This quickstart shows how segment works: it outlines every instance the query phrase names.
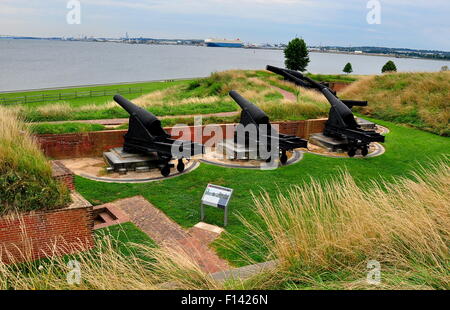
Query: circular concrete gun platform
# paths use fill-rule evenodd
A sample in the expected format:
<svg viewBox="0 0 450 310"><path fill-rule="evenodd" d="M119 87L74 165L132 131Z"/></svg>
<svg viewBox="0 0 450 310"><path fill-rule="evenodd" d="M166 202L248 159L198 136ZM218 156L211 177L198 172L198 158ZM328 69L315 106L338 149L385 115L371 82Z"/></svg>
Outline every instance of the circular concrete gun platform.
<svg viewBox="0 0 450 310"><path fill-rule="evenodd" d="M214 152L207 152L200 161L206 163L219 166L230 168L255 169L270 169L270 165L268 165L265 161L261 160L251 159L230 159L224 158L221 154ZM303 151L294 150L293 152L287 152L287 156L288 158L287 162L283 166L277 159L275 162L276 167L288 166L296 163L300 161L303 157Z"/></svg>
<svg viewBox="0 0 450 310"><path fill-rule="evenodd" d="M163 177L159 169L155 168L145 172L128 171L126 174L121 174L114 172L108 173L106 169L108 166L102 157L97 157L93 158L80 158L60 160L60 162L74 173L82 177L97 181L112 183L143 183L162 180L179 176L190 172L197 168L200 163L195 160L183 160L185 164L185 170L181 173L176 170L178 169L171 169L170 175L166 177ZM176 165L177 161L171 162Z"/></svg>
<svg viewBox="0 0 450 310"><path fill-rule="evenodd" d="M332 146L332 142L324 141L328 139L328 140L332 141L338 141L331 138L325 137L321 134L312 134L308 142L308 153L329 157L342 158L351 158L344 150L338 151L333 151L334 147ZM361 153L359 149L356 154L353 158L375 157L381 155L386 151L383 145L377 142L374 142L369 145L368 153L365 157ZM389 133L389 129L380 125L376 125L376 132L385 135ZM321 142L314 141L322 139Z"/></svg>

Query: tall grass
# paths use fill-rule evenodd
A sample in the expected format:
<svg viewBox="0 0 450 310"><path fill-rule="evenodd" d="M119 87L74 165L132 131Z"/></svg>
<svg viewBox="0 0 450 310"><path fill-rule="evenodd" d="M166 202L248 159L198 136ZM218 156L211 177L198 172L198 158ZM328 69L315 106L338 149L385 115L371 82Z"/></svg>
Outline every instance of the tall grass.
<svg viewBox="0 0 450 310"><path fill-rule="evenodd" d="M247 280L236 280L218 283L202 270L189 255L178 248L170 247L155 248L147 245L128 244L135 249L127 256L117 250L117 241L107 235L98 240L96 249L73 256L60 257L56 248L49 259L37 262L15 265L0 264L0 289L224 289L413 289L450 289L449 255L450 233L450 168L446 160L426 170L421 170L409 178L399 178L396 183L374 183L366 190L359 188L349 174L344 173L337 179L320 184L314 181L304 185L292 187L288 192L270 198L268 194L254 196L255 213L260 220L240 218L244 226L249 231L245 247L232 249L246 256L252 248L267 260L278 259L279 263L275 269L265 271ZM381 282L376 286L367 282L367 262L376 259L381 265ZM77 285L68 285L66 278L70 269L66 261L76 259L81 266L81 283Z"/></svg>
<svg viewBox="0 0 450 310"><path fill-rule="evenodd" d="M40 150L38 145L34 139L28 132L26 126L17 116L13 111L0 107L0 215L14 210L21 211L28 211L42 209L54 209L64 207L70 200L68 192L64 187L53 179L50 164Z"/></svg>
<svg viewBox="0 0 450 310"><path fill-rule="evenodd" d="M450 289L449 253L450 237L450 168L446 160L426 172L415 173L412 179L402 178L395 184L373 183L369 190L363 190L357 186L351 176L345 172L339 179L322 184L313 180L308 184L292 187L288 192L273 198L266 194L254 197L255 212L263 220L258 223L240 218L249 233L246 239L252 242L247 244L246 249L252 249L267 259L280 259L278 277L271 277L273 286L284 288L370 288L366 281L368 260L380 261L382 273L380 288L404 288Z"/></svg>
<svg viewBox="0 0 450 310"><path fill-rule="evenodd" d="M47 258L32 262L13 264L7 264L0 262L0 290L12 289L17 290L141 290L174 289L216 289L220 286L199 268L194 260L186 253L181 250L168 247L156 248L149 245L127 243L125 244L110 235L104 235L97 240L95 249L88 251L82 243L69 245L60 242L58 246L52 247ZM117 249L129 248L131 255L125 255ZM79 273L79 281L74 282L74 271ZM82 252L78 254L62 255L69 252ZM24 257L28 254L23 253Z"/></svg>
<svg viewBox="0 0 450 310"><path fill-rule="evenodd" d="M344 90L341 95L343 98L369 100L369 106L362 108L357 108L361 113L386 120L409 125L438 134L446 136L450 135L450 72L438 72L436 73L391 73L378 76L372 76L363 78L354 83Z"/></svg>

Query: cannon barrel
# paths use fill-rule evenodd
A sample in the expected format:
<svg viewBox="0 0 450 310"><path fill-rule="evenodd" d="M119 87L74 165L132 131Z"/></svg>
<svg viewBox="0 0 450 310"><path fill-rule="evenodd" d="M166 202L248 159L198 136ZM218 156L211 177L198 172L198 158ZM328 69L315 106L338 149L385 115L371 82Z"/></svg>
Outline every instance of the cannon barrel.
<svg viewBox="0 0 450 310"><path fill-rule="evenodd" d="M269 65L267 65L266 68L267 70L279 75L283 76L284 78L293 82L299 86L305 87L308 88L313 88L313 86L306 82L301 80L300 78L301 74L301 73L291 70L287 70ZM300 76L296 76L296 74L294 73L296 73L300 74ZM291 79L293 78L298 78L295 80Z"/></svg>
<svg viewBox="0 0 450 310"><path fill-rule="evenodd" d="M368 101L352 100L340 100L351 109L354 106L366 106L368 105Z"/></svg>
<svg viewBox="0 0 450 310"><path fill-rule="evenodd" d="M282 76L286 79L289 80L299 86L307 88L314 88L312 89L316 88L308 82L303 80L304 77L303 74L297 71L288 69L280 68L269 65L267 65L265 69L274 73ZM322 86L328 87L330 86L328 82L320 82L319 84L324 85ZM292 76L297 78L297 80L292 80Z"/></svg>
<svg viewBox="0 0 450 310"><path fill-rule="evenodd" d="M328 87L313 80L306 76L303 76L303 78L317 89L324 95L335 111L339 116L338 121L343 128L349 128L353 129L361 127L357 123L351 110L347 105L343 102L334 94L332 92Z"/></svg>
<svg viewBox="0 0 450 310"><path fill-rule="evenodd" d="M233 99L242 109L242 110L247 112L255 122L257 124L269 124L269 119L267 115L258 107L243 97L238 93L233 90L229 92L229 94Z"/></svg>
<svg viewBox="0 0 450 310"><path fill-rule="evenodd" d="M301 86L307 83L311 87L319 91L324 95L335 111L339 116L337 120L340 126L344 128L357 128L359 127L354 118L354 116L350 108L345 104L326 86L313 80L297 71L295 77L290 71L292 70L286 70L279 68L271 66L267 66L267 69L275 73L279 72L283 72L282 76L283 75L296 84Z"/></svg>
<svg viewBox="0 0 450 310"><path fill-rule="evenodd" d="M117 94L113 98L116 102L130 114L130 117L134 117L138 119L150 133L154 136L165 136L168 134L162 129L160 120L154 115L150 112L134 104L122 96Z"/></svg>

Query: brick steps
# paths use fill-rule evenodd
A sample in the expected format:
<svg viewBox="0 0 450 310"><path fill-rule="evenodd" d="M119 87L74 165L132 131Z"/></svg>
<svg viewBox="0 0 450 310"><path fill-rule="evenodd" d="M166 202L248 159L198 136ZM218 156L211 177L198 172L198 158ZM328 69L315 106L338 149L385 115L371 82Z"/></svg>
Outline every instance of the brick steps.
<svg viewBox="0 0 450 310"><path fill-rule="evenodd" d="M94 230L95 230L122 223L127 222L130 220L128 216L113 204L108 203L103 205L93 207L94 226Z"/></svg>
<svg viewBox="0 0 450 310"><path fill-rule="evenodd" d="M103 212L99 214L99 217L105 222L111 222L117 219L114 216L114 218L107 212Z"/></svg>

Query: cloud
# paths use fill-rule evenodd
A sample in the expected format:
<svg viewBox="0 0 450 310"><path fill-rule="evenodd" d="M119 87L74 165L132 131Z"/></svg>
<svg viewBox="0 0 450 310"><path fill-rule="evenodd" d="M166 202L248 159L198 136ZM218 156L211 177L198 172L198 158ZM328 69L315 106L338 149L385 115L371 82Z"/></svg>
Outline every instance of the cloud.
<svg viewBox="0 0 450 310"><path fill-rule="evenodd" d="M239 37L247 41L258 42L283 42L296 35L303 36L310 44L373 45L407 46L414 47L448 49L450 44L447 39L449 26L448 13L450 5L449 0L380 0L382 7L382 25L368 25L366 21L367 9L367 0L176 0L80 0L82 7L82 25L69 27L65 24L66 5L68 0L0 0L0 29L1 33L29 35L76 35L80 33L104 36L115 36L128 32L141 36L180 38L184 36L199 38L210 36L231 37Z"/></svg>

